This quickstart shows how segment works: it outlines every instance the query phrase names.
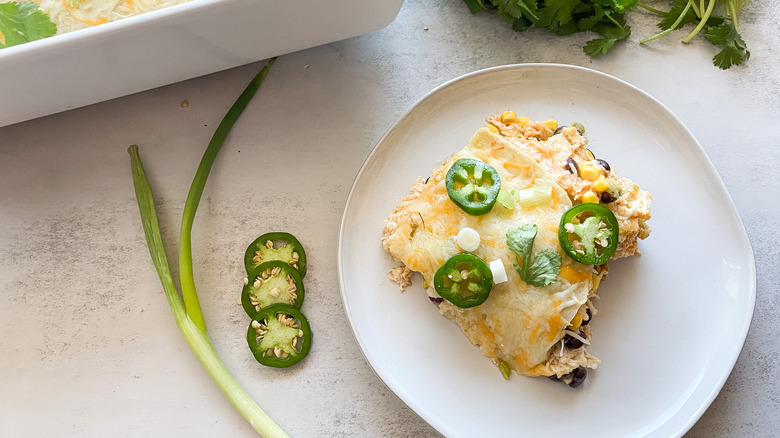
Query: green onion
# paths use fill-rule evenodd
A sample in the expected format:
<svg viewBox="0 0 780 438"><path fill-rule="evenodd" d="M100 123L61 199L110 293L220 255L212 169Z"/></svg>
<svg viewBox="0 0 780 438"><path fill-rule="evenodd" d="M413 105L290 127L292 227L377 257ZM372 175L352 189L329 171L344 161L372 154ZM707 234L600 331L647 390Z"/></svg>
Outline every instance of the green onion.
<svg viewBox="0 0 780 438"><path fill-rule="evenodd" d="M508 363L501 359L499 359L498 367L504 379L508 380L510 377L512 372L510 367Z"/></svg>
<svg viewBox="0 0 780 438"><path fill-rule="evenodd" d="M517 202L521 208L529 208L549 205L552 201L553 181L539 178L535 180L533 187L518 191Z"/></svg>
<svg viewBox="0 0 780 438"><path fill-rule="evenodd" d="M517 194L515 190L511 189L507 189L501 188L497 196L497 202L507 209L513 209L515 205L516 199Z"/></svg>
<svg viewBox="0 0 780 438"><path fill-rule="evenodd" d="M210 170L218 153L230 130L262 83L276 58L271 58L253 79L228 112L215 132L205 152L190 188L183 215L180 236L180 279L183 291L180 296L173 281L162 241L151 189L140 158L136 144L127 149L131 157L131 165L136 195L143 227L149 251L177 325L192 350L211 377L231 403L259 434L265 437L287 437L286 433L261 409L230 373L216 352L209 339L196 291L192 271L191 230L195 214Z"/></svg>

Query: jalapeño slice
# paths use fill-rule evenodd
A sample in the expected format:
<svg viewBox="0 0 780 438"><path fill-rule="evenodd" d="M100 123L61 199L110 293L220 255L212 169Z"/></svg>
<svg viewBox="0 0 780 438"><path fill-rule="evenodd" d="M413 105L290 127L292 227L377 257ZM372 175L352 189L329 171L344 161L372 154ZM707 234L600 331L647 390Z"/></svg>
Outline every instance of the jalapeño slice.
<svg viewBox="0 0 780 438"><path fill-rule="evenodd" d="M445 178L445 184L450 199L464 211L470 215L477 216L487 214L492 208L496 201L501 183L499 174L493 167L480 160L463 158L458 160L450 167Z"/></svg>
<svg viewBox="0 0 780 438"><path fill-rule="evenodd" d="M241 298L242 305L249 316L253 316L259 311L270 305L281 303L290 305L299 310L304 300L305 292L301 276L295 268L280 260L274 260L258 265L249 273L248 281L243 288Z"/></svg>
<svg viewBox="0 0 780 438"><path fill-rule="evenodd" d="M434 288L441 297L461 308L470 308L481 304L488 298L493 282L492 272L487 264L481 259L471 254L463 253L452 256L434 275Z"/></svg>
<svg viewBox="0 0 780 438"><path fill-rule="evenodd" d="M601 205L593 203L583 203L568 210L562 217L558 234L561 247L568 256L580 263L598 265L604 264L614 253L618 245L619 225L613 213L607 208Z"/></svg>
<svg viewBox="0 0 780 438"><path fill-rule="evenodd" d="M253 317L247 332L247 343L257 361L262 365L279 368L286 368L299 362L307 355L311 347L312 339L311 329L305 316L298 310L291 306L284 304L274 304L263 309Z"/></svg>
<svg viewBox="0 0 780 438"><path fill-rule="evenodd" d="M297 269L301 277L305 276L306 272L306 255L303 247L297 239L291 234L284 232L274 232L264 234L259 237L248 246L245 255L244 262L247 273L249 273L260 264L273 260L280 260L285 262Z"/></svg>

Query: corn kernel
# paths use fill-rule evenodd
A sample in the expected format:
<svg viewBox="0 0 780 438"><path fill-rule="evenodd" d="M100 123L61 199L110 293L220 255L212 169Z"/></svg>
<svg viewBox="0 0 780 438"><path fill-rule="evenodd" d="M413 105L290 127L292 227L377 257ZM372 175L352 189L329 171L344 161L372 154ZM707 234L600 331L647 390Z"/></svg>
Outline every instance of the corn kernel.
<svg viewBox="0 0 780 438"><path fill-rule="evenodd" d="M578 312L571 321L568 327L568 329L572 330L573 331L577 331L580 327L582 323L582 315Z"/></svg>
<svg viewBox="0 0 780 438"><path fill-rule="evenodd" d="M501 119L502 123L507 124L516 123L517 121L517 116L515 112L510 110L511 111L504 111L501 115Z"/></svg>
<svg viewBox="0 0 780 438"><path fill-rule="evenodd" d="M601 174L599 169L592 165L584 165L580 167L580 177L587 180L594 181L598 179Z"/></svg>
<svg viewBox="0 0 780 438"><path fill-rule="evenodd" d="M582 195L582 202L585 203L599 203L599 198L594 192L590 191L589 191Z"/></svg>
<svg viewBox="0 0 780 438"><path fill-rule="evenodd" d="M587 156L588 156L590 160L594 160L595 159L595 155L588 149L586 149Z"/></svg>
<svg viewBox="0 0 780 438"><path fill-rule="evenodd" d="M523 127L530 122L530 118L522 116L523 117L518 117L517 122L521 127Z"/></svg>
<svg viewBox="0 0 780 438"><path fill-rule="evenodd" d="M549 128L554 131L558 128L558 123L556 120L552 119L548 119L542 122L545 125Z"/></svg>
<svg viewBox="0 0 780 438"><path fill-rule="evenodd" d="M600 284L600 279L599 275L596 274L592 274L592 288L594 291L597 290Z"/></svg>
<svg viewBox="0 0 780 438"><path fill-rule="evenodd" d="M492 125L488 125L487 127L491 132L495 133L499 133L499 130L496 126Z"/></svg>
<svg viewBox="0 0 780 438"><path fill-rule="evenodd" d="M607 190L608 186L604 177L603 176L599 176L595 183L593 185L593 189L599 192L603 192Z"/></svg>

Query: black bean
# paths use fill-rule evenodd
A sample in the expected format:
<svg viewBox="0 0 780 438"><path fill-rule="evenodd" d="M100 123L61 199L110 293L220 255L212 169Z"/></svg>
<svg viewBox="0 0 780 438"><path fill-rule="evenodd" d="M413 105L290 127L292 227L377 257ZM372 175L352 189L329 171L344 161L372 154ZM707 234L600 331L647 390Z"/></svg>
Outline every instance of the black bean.
<svg viewBox="0 0 780 438"><path fill-rule="evenodd" d="M563 167L566 169L571 173L575 175L579 175L579 167L575 160L572 158L568 158L565 166Z"/></svg>
<svg viewBox="0 0 780 438"><path fill-rule="evenodd" d="M597 159L596 161L608 172L612 171L611 170L611 168L608 162L602 159Z"/></svg>
<svg viewBox="0 0 780 438"><path fill-rule="evenodd" d="M584 345L582 341L568 334L566 334L563 340L565 347L572 349L577 349L583 346Z"/></svg>
<svg viewBox="0 0 780 438"><path fill-rule="evenodd" d="M562 132L562 129L565 127L563 126L558 126L560 127L556 128L553 135L556 135Z"/></svg>
<svg viewBox="0 0 780 438"><path fill-rule="evenodd" d="M592 318L592 314L589 308L586 308L586 313L588 317L588 319L587 320L583 320L580 326L584 326L588 325L591 321Z"/></svg>
<svg viewBox="0 0 780 438"><path fill-rule="evenodd" d="M435 304L438 305L442 303L443 302L443 298L429 297L429 300Z"/></svg>
<svg viewBox="0 0 780 438"><path fill-rule="evenodd" d="M587 376L587 369L581 366L577 368L566 376L571 376L571 380L568 384L571 388L576 388L582 385L585 380Z"/></svg>
<svg viewBox="0 0 780 438"><path fill-rule="evenodd" d="M602 192L602 193L600 198L601 202L605 204L613 202L617 200L617 198L613 196L609 193L609 192L606 191Z"/></svg>

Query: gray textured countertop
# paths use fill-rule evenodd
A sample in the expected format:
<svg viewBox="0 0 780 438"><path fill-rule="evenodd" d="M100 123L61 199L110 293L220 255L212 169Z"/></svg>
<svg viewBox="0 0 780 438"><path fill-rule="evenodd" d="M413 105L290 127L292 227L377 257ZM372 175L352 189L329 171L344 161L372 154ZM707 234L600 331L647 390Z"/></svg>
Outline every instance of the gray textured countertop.
<svg viewBox="0 0 780 438"><path fill-rule="evenodd" d="M352 181L368 154L387 129L423 95L441 83L477 69L513 63L546 62L584 66L616 76L648 92L674 112L695 135L720 174L739 211L754 250L757 275L757 296L754 317L744 348L720 394L689 433L691 437L775 436L780 427L780 344L775 341L780 313L778 302L780 236L775 231L780 215L780 135L774 127L780 119L780 59L778 55L780 3L757 0L744 10L740 29L753 55L746 65L722 72L709 63L714 51L701 40L685 46L674 36L643 47L637 40L656 31L653 16L633 14L631 39L604 58L592 60L579 50L587 36L555 37L540 30L518 35L491 15L472 16L461 2L408 0L391 26L368 35L281 56L260 92L235 127L214 168L196 219L193 237L196 280L214 344L230 368L268 413L293 436L418 437L438 434L397 398L372 371L355 341L342 304L337 275L337 243L340 220ZM138 143L157 198L161 225L172 261L181 211L191 179L204 147L227 109L262 64L258 63L0 129L0 436L253 436L250 428L228 404L194 358L174 324L144 243L132 186L127 146ZM290 230L307 246L310 266L307 278L307 315L317 327L318 342L304 366L284 371L260 368L245 352L246 319L235 301L243 278L241 258L246 245L263 231ZM243 181L263 182L250 188Z"/></svg>

